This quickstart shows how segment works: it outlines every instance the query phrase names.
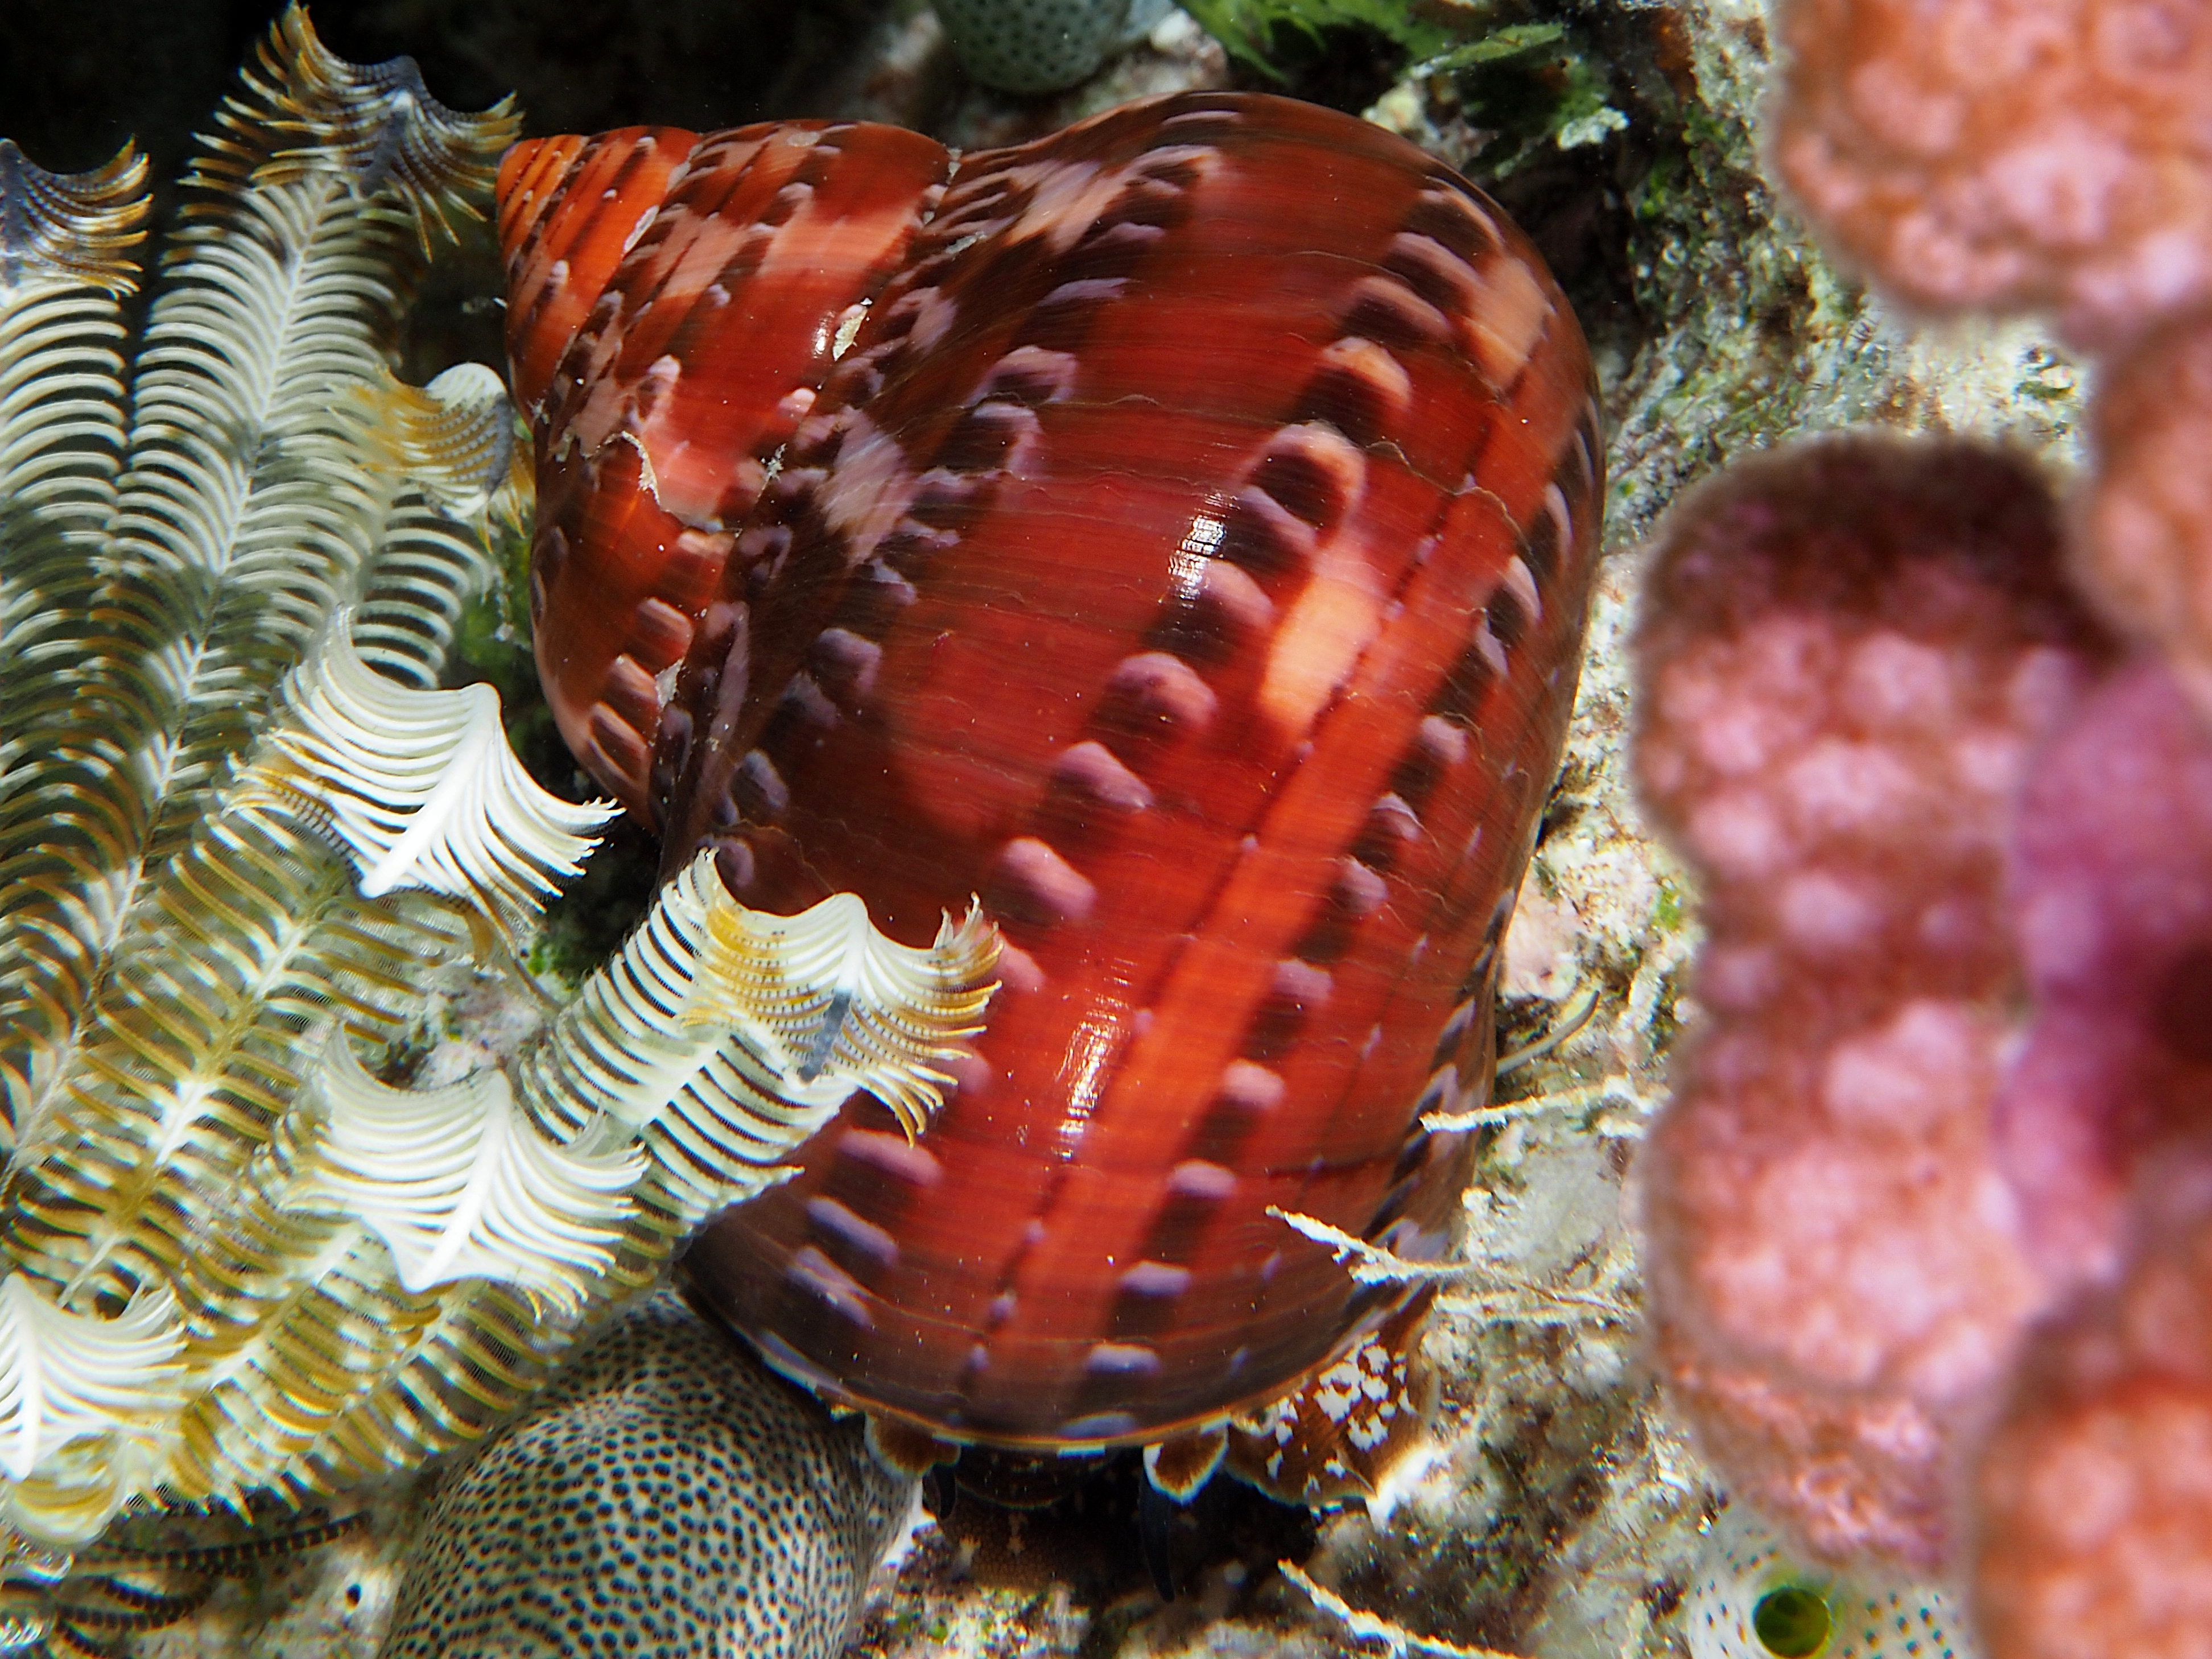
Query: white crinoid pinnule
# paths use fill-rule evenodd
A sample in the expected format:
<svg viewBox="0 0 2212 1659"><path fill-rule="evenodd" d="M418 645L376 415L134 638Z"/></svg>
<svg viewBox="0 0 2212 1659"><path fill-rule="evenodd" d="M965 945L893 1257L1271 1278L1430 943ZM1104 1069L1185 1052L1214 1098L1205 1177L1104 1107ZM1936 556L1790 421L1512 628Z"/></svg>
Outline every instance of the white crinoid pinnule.
<svg viewBox="0 0 2212 1659"><path fill-rule="evenodd" d="M884 939L850 896L796 919L751 916L702 862L669 884L623 951L538 1028L483 1051L484 1070L434 1087L398 1087L432 988L538 1010L549 994L520 963L541 906L579 866L611 809L559 801L522 772L489 688L442 689L466 606L501 579L497 542L527 518L511 406L490 369L462 364L417 388L398 381L388 351L434 242L482 211L514 116L445 110L407 63L356 67L325 52L296 6L283 16L201 149L134 362L118 310L146 209L144 168L129 152L94 173L46 175L0 143L0 1541L78 1547L125 1504L312 1496L473 1438L525 1398L593 1314L653 1282L699 1219L781 1177L783 1161L857 1088L873 1090L916 1127L942 1103L948 1061L982 1019L997 939L975 915L921 951Z"/></svg>
<svg viewBox="0 0 2212 1659"><path fill-rule="evenodd" d="M353 646L349 612L338 611L317 655L289 678L282 696L284 715L246 774L277 800L295 804L331 836L354 861L359 890L371 899L401 888L419 888L462 901L495 921L519 925L580 867L595 831L620 810L611 803L576 806L548 793L531 779L507 745L495 690L483 684L447 691L410 689L372 671Z"/></svg>
<svg viewBox="0 0 2212 1659"><path fill-rule="evenodd" d="M710 994L686 1016L696 1022L733 1024L778 1066L791 1098L838 1104L858 1086L875 1092L912 1135L922 1127L935 1103L925 1085L940 1088L951 1077L934 1066L959 1052L958 1042L981 1031L997 955L996 934L975 904L959 922L946 917L932 947L899 945L876 931L858 894L833 894L795 917L772 915L730 903L708 911Z"/></svg>
<svg viewBox="0 0 2212 1659"><path fill-rule="evenodd" d="M183 1334L173 1301L167 1291L145 1291L112 1316L70 1312L28 1274L11 1273L0 1280L0 1522L20 1529L28 1524L49 1541L69 1547L96 1535L122 1498L157 1475L173 1437L173 1417L189 1384L182 1358Z"/></svg>
<svg viewBox="0 0 2212 1659"><path fill-rule="evenodd" d="M0 1279L0 1470L18 1481L28 1479L52 1451L82 1436L122 1434L150 1437L182 1392L181 1333L171 1298L164 1292L146 1292L113 1318L76 1314L59 1307L27 1275L12 1274Z"/></svg>
<svg viewBox="0 0 2212 1659"><path fill-rule="evenodd" d="M616 1267L628 1198L646 1161L635 1148L591 1157L548 1142L518 1108L505 1073L489 1070L438 1090L403 1090L381 1085L362 1070L341 1035L317 1080L327 1113L317 1138L315 1190L356 1216L390 1250L401 1287L413 1293L471 1278L499 1279L565 1313L574 1313L592 1297L591 1281Z"/></svg>

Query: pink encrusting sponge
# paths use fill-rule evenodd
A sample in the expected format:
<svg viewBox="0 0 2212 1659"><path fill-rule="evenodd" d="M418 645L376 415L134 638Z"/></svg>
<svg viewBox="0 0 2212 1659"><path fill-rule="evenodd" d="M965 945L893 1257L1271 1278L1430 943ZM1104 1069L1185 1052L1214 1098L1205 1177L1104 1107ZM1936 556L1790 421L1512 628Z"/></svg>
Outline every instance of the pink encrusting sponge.
<svg viewBox="0 0 2212 1659"><path fill-rule="evenodd" d="M1655 1127L1644 1166L1656 1351L1676 1399L1737 1489L1825 1555L1937 1567L1951 1551L1951 1486L1961 1433L1985 1409L2044 1294L1990 1144L1991 1115L2025 988L2006 905L2006 842L2031 751L2110 657L2109 642L2063 583L2057 512L2027 464L1977 446L1847 438L1741 465L1679 507L1659 548L1637 645L1644 686L1637 761L1647 806L1698 875L1709 933L1694 989L1706 1021L1677 1062L1674 1100Z"/></svg>

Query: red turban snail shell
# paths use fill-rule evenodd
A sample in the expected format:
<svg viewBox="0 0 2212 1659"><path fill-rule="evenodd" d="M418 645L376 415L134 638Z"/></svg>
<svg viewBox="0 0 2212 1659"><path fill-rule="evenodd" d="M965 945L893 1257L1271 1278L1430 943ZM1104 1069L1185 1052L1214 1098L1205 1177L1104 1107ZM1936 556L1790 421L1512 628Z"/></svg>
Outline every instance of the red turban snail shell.
<svg viewBox="0 0 2212 1659"><path fill-rule="evenodd" d="M954 156L912 132L803 122L708 134L645 128L519 145L499 183L516 393L533 418L542 495L532 587L539 665L561 727L588 769L665 832L671 870L708 844L738 899L780 913L850 890L893 938L922 944L975 893L1004 933L1003 988L942 1116L914 1142L866 1096L809 1146L799 1177L710 1225L688 1259L694 1285L781 1368L833 1398L951 1440L1053 1450L1195 1437L1206 1467L1237 1417L1234 1464L1294 1498L1357 1487L1415 1414L1399 1411L1418 1291L1349 1278L1312 1222L1413 1259L1444 1250L1470 1164L1469 1136L1419 1124L1487 1098L1496 952L1563 741L1597 541L1602 462L1589 357L1575 319L1531 246L1486 198L1411 145L1352 118L1272 97L1200 93L1121 107L1025 147Z"/></svg>

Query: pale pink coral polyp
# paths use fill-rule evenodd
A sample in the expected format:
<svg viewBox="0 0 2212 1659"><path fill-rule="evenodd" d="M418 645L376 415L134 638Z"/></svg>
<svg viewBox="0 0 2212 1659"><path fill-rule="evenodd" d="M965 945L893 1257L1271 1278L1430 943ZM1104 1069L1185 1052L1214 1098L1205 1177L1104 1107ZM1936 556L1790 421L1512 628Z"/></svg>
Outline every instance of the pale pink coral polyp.
<svg viewBox="0 0 2212 1659"><path fill-rule="evenodd" d="M1781 24L1789 64L1772 119L1772 161L1818 229L1895 295L1929 309L2036 310L2054 314L2077 343L2104 345L2133 336L2155 312L2212 298L2212 125L2205 95L2212 82L2212 0L1960 0L1933 6L1911 0L1794 0Z"/></svg>
<svg viewBox="0 0 2212 1659"><path fill-rule="evenodd" d="M2086 494L2075 567L2085 588L2123 630L2164 651L2199 708L2212 715L2212 312L2199 312L2162 328L2112 368L2099 391L2092 434L2103 468Z"/></svg>
<svg viewBox="0 0 2212 1659"><path fill-rule="evenodd" d="M1783 933L1801 954L1810 957L1859 951L1878 945L1886 915L1879 895L1869 883L1818 869L1791 876L1783 884L1776 909Z"/></svg>
<svg viewBox="0 0 2212 1659"><path fill-rule="evenodd" d="M1987 1088L1991 1033L1987 1021L1969 1006L1954 1001L1920 999L1905 1003L1888 1022L1865 1035L1841 1041L1831 1050L1820 1084L1820 1100L1833 1122L1863 1132L1924 1136L1955 1117L1958 1097Z"/></svg>
<svg viewBox="0 0 2212 1659"><path fill-rule="evenodd" d="M1750 790L1724 792L1696 811L1687 827L1686 838L1699 859L1735 879L1751 879L1766 876L1785 866L1793 849L1769 800Z"/></svg>
<svg viewBox="0 0 2212 1659"><path fill-rule="evenodd" d="M1871 634L1850 648L1839 692L1844 712L1869 730L1948 728L1955 716L1954 689L1947 659L1940 650L1884 629Z"/></svg>
<svg viewBox="0 0 2212 1659"><path fill-rule="evenodd" d="M1863 836L1896 821L1899 815L1941 811L1942 799L1922 787L1911 761L1875 744L1830 737L1815 742L1785 769L1779 781L1793 822L1808 839Z"/></svg>

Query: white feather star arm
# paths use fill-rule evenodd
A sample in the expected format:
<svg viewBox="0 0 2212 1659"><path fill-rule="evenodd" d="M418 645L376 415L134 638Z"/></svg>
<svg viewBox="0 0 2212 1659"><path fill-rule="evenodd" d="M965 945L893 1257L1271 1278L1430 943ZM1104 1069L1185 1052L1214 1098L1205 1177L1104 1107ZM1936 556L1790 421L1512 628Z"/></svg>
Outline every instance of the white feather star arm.
<svg viewBox="0 0 2212 1659"><path fill-rule="evenodd" d="M115 297L132 292L138 283L136 250L145 236L147 163L130 143L104 166L76 174L54 174L30 162L12 140L0 139L0 185L12 210L0 229L0 294L14 296L51 287L67 292L85 287Z"/></svg>
<svg viewBox="0 0 2212 1659"><path fill-rule="evenodd" d="M939 1068L982 1029L984 1012L997 985L988 978L998 956L997 935L975 904L958 923L947 917L930 948L902 946L876 931L858 894L834 894L796 916L776 916L731 903L708 910L708 947L702 994L686 1015L690 1021L726 1023L747 1035L782 1077L788 1098L810 1104L839 1104L856 1088L868 1089L892 1109L909 1134L917 1133L941 1103L950 1074Z"/></svg>
<svg viewBox="0 0 2212 1659"><path fill-rule="evenodd" d="M782 1178L786 1160L858 1085L854 1077L810 1091L756 1048L772 1011L751 1000L759 973L724 981L731 939L755 934L754 956L809 920L749 916L724 890L708 855L666 886L630 942L511 1067L431 1091L396 1091L367 1079L348 1050L332 1054L304 1103L253 1159L229 1208L201 1232L177 1276L193 1339L186 1356L197 1385L164 1485L179 1497L231 1498L257 1483L313 1494L470 1439L522 1399L591 1313L655 1280L675 1247L706 1214ZM847 969L853 984L902 987L899 1023L937 1029L906 1074L883 1060L869 1074L925 1115L942 1099L933 1063L956 1054L996 956L996 933L972 915L932 951L909 951L875 936L870 952L905 951L894 975Z"/></svg>
<svg viewBox="0 0 2212 1659"><path fill-rule="evenodd" d="M0 1107L11 1108L31 1091L30 1069L47 1048L48 1026L64 1021L82 994L72 969L82 953L48 941L41 930L70 930L82 918L73 890L85 872L79 845L99 833L90 826L48 839L28 832L44 811L30 796L34 757L51 754L74 726L75 666L112 507L125 437L119 296L137 286L136 248L149 210L145 163L128 148L100 170L59 176L32 166L11 143L0 141L0 684L7 687L8 718L0 723L0 889L11 896L3 910L36 912L20 927L0 920Z"/></svg>
<svg viewBox="0 0 2212 1659"><path fill-rule="evenodd" d="M120 297L137 287L136 250L149 209L146 163L128 146L103 168L58 176L35 167L9 142L0 139L0 199L9 210L0 220L0 500L8 505L0 542L0 682L50 708L58 695L30 678L42 667L35 646L57 632L90 592L122 450ZM37 723L20 709L0 737L0 771L6 770Z"/></svg>
<svg viewBox="0 0 2212 1659"><path fill-rule="evenodd" d="M181 1392L183 1376L178 1356L183 1341L174 1308L166 1294L143 1295L113 1319L76 1314L54 1305L27 1277L14 1273L0 1280L0 1469L18 1481L28 1479L53 1452L81 1436L151 1435Z"/></svg>
<svg viewBox="0 0 2212 1659"><path fill-rule="evenodd" d="M382 544L353 613L353 637L364 663L404 684L433 689L468 602L487 584L478 537L462 528L497 521L522 533L532 488L526 447L518 443L514 412L501 378L484 364L464 363L445 370L420 389L391 379L367 398L379 467L415 487L402 490L386 521Z"/></svg>
<svg viewBox="0 0 2212 1659"><path fill-rule="evenodd" d="M404 1062L431 989L540 1006L508 952L485 950L484 915L517 929L580 856L600 810L562 805L520 779L488 691L437 692L465 602L497 569L487 538L520 501L512 412L489 371L464 366L418 389L398 385L382 356L434 231L476 208L513 121L443 111L406 64L358 69L323 52L297 9L287 12L191 174L192 201L137 366L127 445L114 296L144 204L136 161L60 181L0 159L0 659L9 674L0 727L0 1530L70 1548L133 1501L243 1501L257 1487L312 1495L468 1441L522 1400L593 1311L652 1282L697 1218L765 1185L854 1088L872 1088L915 1125L942 1103L946 1064L982 1017L997 937L973 914L921 951L881 939L851 901L797 919L748 916L702 862L671 884L623 951L520 1055L459 1085L412 1094L370 1079L354 1057L384 1047Z"/></svg>
<svg viewBox="0 0 2212 1659"><path fill-rule="evenodd" d="M147 1261L172 1261L191 1226L283 1110L301 1044L317 1045L334 1012L367 1036L413 1003L428 965L466 953L466 931L436 915L361 904L403 883L459 896L510 924L528 914L589 844L563 826L594 827L606 814L557 803L527 781L503 743L494 692L413 692L368 671L347 641L341 610L325 655L288 683L262 756L204 814L192 838L149 879L131 950L118 954L23 1144L14 1182L17 1212L0 1230L18 1241L18 1257L75 1287L97 1272L127 1295ZM511 459L511 412L479 375L447 375L421 393L385 380L372 395L399 415L368 459L399 477L404 501L438 497L483 513ZM370 563L399 620L387 634L405 635L409 594L428 589L456 611L461 576L484 565L484 549L458 522L423 509L412 539L390 538ZM359 898L294 819L360 859L386 862ZM455 740L454 766L425 769L424 733ZM362 735L372 723L391 732L398 757L383 759ZM449 579L441 589L394 563L429 563ZM443 616L411 625L416 638L451 633ZM157 1189L165 1178L179 1196L164 1202Z"/></svg>
<svg viewBox="0 0 2212 1659"><path fill-rule="evenodd" d="M294 805L341 845L356 863L360 891L372 899L405 886L454 897L509 927L533 914L563 878L576 874L598 830L620 810L610 802L576 806L550 795L527 775L507 744L496 691L484 684L449 691L416 690L396 684L368 668L352 643L348 615L341 611L317 657L295 672L283 696L289 718L274 730L247 776L272 799Z"/></svg>
<svg viewBox="0 0 2212 1659"><path fill-rule="evenodd" d="M520 127L509 98L481 114L451 110L430 94L414 60L404 57L374 64L356 64L328 51L315 35L304 9L294 3L281 15L242 77L249 96L231 100L216 116L222 131L209 142L210 155L201 167L267 187L320 174L335 164L364 199L386 195L410 214L422 256L430 256L434 234L453 237L453 215L481 221L493 171Z"/></svg>
<svg viewBox="0 0 2212 1659"><path fill-rule="evenodd" d="M696 861L663 888L650 912L614 959L593 975L544 1037L523 1056L519 1070L522 1093L533 1115L559 1137L573 1141L590 1128L593 1145L618 1144L632 1138L659 1119L726 1041L726 1034L700 1028L684 1018L694 1000L707 932L708 908L727 896L709 866Z"/></svg>
<svg viewBox="0 0 2212 1659"><path fill-rule="evenodd" d="M131 1493L152 1484L173 1440L173 1414L187 1383L180 1352L183 1337L174 1305L166 1291L142 1294L112 1317L76 1313L58 1306L34 1279L20 1273L0 1278L0 1525L67 1548L91 1540Z"/></svg>
<svg viewBox="0 0 2212 1659"><path fill-rule="evenodd" d="M349 1207L392 1251L401 1287L412 1293L473 1277L504 1280L568 1316L592 1299L592 1280L612 1267L632 1209L628 1198L646 1163L635 1149L599 1157L579 1154L547 1142L517 1107L505 1074L489 1070L441 1090L408 1091L383 1086L364 1073L340 1036L318 1079L326 1117L313 1154L318 1169L311 1189Z"/></svg>

